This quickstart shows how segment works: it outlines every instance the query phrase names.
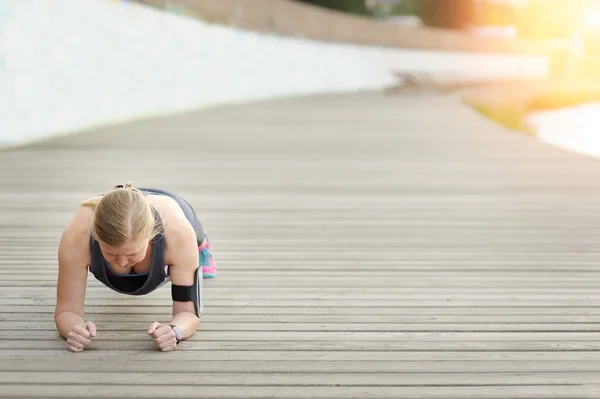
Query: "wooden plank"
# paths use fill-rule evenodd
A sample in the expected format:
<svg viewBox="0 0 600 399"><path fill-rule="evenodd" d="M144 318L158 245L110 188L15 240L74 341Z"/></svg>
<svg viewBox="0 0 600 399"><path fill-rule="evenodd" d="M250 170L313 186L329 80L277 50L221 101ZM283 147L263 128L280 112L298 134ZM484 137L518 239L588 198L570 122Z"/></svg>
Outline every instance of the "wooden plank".
<svg viewBox="0 0 600 399"><path fill-rule="evenodd" d="M283 307L287 309L297 307L317 307L321 306L328 307L360 308L365 306L377 308L384 307L394 308L400 301L404 307L428 307L447 308L457 307L466 308L489 307L494 306L506 308L515 307L517 303L529 307L576 307L581 306L600 307L600 298L590 300L584 295L574 295L565 299L548 298L533 296L526 297L512 296L507 298L497 299L492 297L481 299L474 294L470 297L428 298L366 299L362 300L340 299L307 299L303 298L287 299L218 299L218 305L225 307ZM100 306L127 307L130 312L132 307L161 306L170 306L173 302L169 299L139 298L86 298L86 306ZM52 306L56 303L54 298L3 298L2 303L8 305L39 305ZM206 306L207 313L211 311L211 306ZM213 299L207 295L207 300Z"/></svg>
<svg viewBox="0 0 600 399"><path fill-rule="evenodd" d="M592 306L567 306L555 307L542 305L534 307L519 307L515 305L493 307L479 306L416 306L376 307L361 306L353 307L341 307L321 306L317 308L299 305L294 307L266 306L247 307L229 306L211 306L206 315L212 314L231 315L301 315L312 314L353 315L358 314L381 315L437 315L441 314L454 315L558 315L595 315L600 314L600 307ZM172 311L172 306L166 304L162 306L140 306L135 308L135 312L128 306L86 306L86 310L93 314L99 313L104 314L126 314L163 315ZM10 312L28 314L44 311L51 320L54 306L50 305L4 305L2 310Z"/></svg>
<svg viewBox="0 0 600 399"><path fill-rule="evenodd" d="M530 272L506 271L502 272L464 271L426 271L418 272L410 270L400 270L389 272L368 273L336 271L315 271L312 277L307 277L305 273L293 269L273 271L266 276L259 276L242 271L223 270L223 274L231 284L247 284L252 285L276 283L276 282L289 284L313 282L317 284L336 282L355 285L366 280L375 284L390 284L390 279L401 273L403 279L397 282L403 286L431 286L437 284L450 287L455 286L472 285L473 283L506 284L519 287L518 283L523 283L523 279L531 280L532 284L540 283L547 284L575 283L596 282L600 279L600 274L592 272L579 272L575 270L568 274L561 272L548 272L536 279L535 273ZM0 274L0 281L47 281L56 282L57 270L48 270L39 267L31 269L31 273L24 274L23 270L30 271L23 267L5 271ZM215 280L210 282L217 287L221 280ZM89 280L88 284L96 284L94 280ZM320 280L315 280L316 276ZM447 280L452 277L452 281Z"/></svg>
<svg viewBox="0 0 600 399"><path fill-rule="evenodd" d="M474 383L472 378L477 378L477 385L508 386L546 385L550 386L589 385L598 384L598 374L584 371L572 372L563 371L559 373L529 372L512 373L508 372L494 373L471 372L467 373L452 372L448 373L415 372L401 373L382 372L378 373L341 373L329 372L325 373L305 372L301 374L296 372L281 373L277 372L265 373L195 372L192 379L188 373L168 373L169 383L174 386L191 385L199 387L214 386L287 386L294 385L301 389L308 386L392 386L396 387L443 386L462 386ZM125 385L140 386L159 386L164 384L165 371L147 372L140 373L120 370L120 372L72 372L67 374L58 372L1 372L0 377L0 387L5 384L26 384L34 380L36 384L52 384L59 380L63 386L104 384L108 386L121 386Z"/></svg>
<svg viewBox="0 0 600 399"><path fill-rule="evenodd" d="M446 285L433 282L429 285L425 285L426 278L415 283L405 282L401 286L395 285L391 285L389 282L380 284L375 281L370 281L370 284L377 285L382 289L387 288L394 288L398 289L404 287L430 289L441 288L447 289L451 287L457 290L470 287L476 284L482 289L487 287L498 289L512 285L515 289L506 288L510 292L522 286L525 291L527 284L522 280L513 284L509 283L487 283L483 281L476 281L462 284L458 283ZM308 287L315 288L319 287L325 290L332 285L327 281L284 282L278 283L276 280L267 282L263 286L258 282L254 283L250 282L233 282L227 286L231 288L238 288L242 289L249 288L285 288L289 289L306 288ZM564 291L571 290L573 292L586 292L600 285L600 281L587 280L580 282L560 282L555 284L552 282L542 282L532 283L530 286L533 291L537 288L552 290L555 286L557 290L563 289ZM56 288L56 279L49 279L44 281L38 280L10 280L0 281L0 287L5 288L11 287L20 289L25 292L42 288ZM364 286L364 282L354 281L345 281L335 285L338 288L345 288L355 290L360 289Z"/></svg>
<svg viewBox="0 0 600 399"><path fill-rule="evenodd" d="M273 326L284 326L288 324L293 324L295 328L300 325L330 325L345 324L340 328L345 329L349 327L348 323L374 325L383 324L392 327L400 327L405 324L409 328L414 328L419 325L432 327L437 326L466 325L507 325L512 326L525 325L543 325L550 329L554 326L566 325L576 328L588 325L592 328L600 323L600 314L547 314L535 315L503 314L499 315L471 314L446 315L440 310L437 314L408 315L398 314L383 315L369 314L311 314L307 312L303 314L234 314L217 312L208 314L202 316L203 330L221 328L225 328L229 324L241 325L250 324L254 327L258 324L267 324ZM41 329L54 329L53 314L49 313L0 313L0 329L14 329L18 328ZM94 321L99 328L124 324L132 326L142 322L151 322L158 318L168 318L172 315L168 311L163 313L146 314L136 313L96 313L86 312L86 317Z"/></svg>
<svg viewBox="0 0 600 399"><path fill-rule="evenodd" d="M85 391L79 386L65 386L54 384L7 384L2 386L0 397L13 398L46 398L50 397L65 398L100 397L104 398L143 397L155 397L179 399L204 398L236 398L261 399L266 397L273 398L321 398L340 399L360 395L390 398L417 397L424 399L461 399L466 397L486 399L534 399L583 397L588 398L596 397L600 392L600 385L577 385L573 386L547 385L521 386L431 386L412 387L392 386L361 386L353 387L319 386L301 389L295 386L207 386L200 389L196 385L176 386L155 385L151 386L127 385L109 386L96 384L92 385L85 385Z"/></svg>
<svg viewBox="0 0 600 399"><path fill-rule="evenodd" d="M405 342L437 343L442 342L521 342L589 342L600 341L600 335L596 332L571 331L567 332L538 332L520 331L512 333L492 331L480 332L455 332L451 331L441 332L422 331L408 332L393 332L385 330L383 331L291 331L241 331L205 330L199 331L190 341L216 342L223 341L242 341L247 342L254 341L279 342L283 341L326 342L335 339L351 342L383 342L387 344ZM141 330L108 330L98 331L97 340L148 340L145 324ZM55 338L57 333L55 330L30 330L27 334L22 336L20 340L42 340ZM0 340L11 340L14 336L14 332L9 330L0 330Z"/></svg>
<svg viewBox="0 0 600 399"><path fill-rule="evenodd" d="M206 292L209 297L222 298L252 298L275 299L315 298L318 294L322 299L342 299L355 296L358 292L363 299L430 298L452 296L462 298L468 298L477 295L481 298L509 296L523 298L547 298L553 296L557 298L566 298L583 295L590 299L595 299L600 297L597 289L589 288L543 288L485 287L485 292L479 287L427 287L423 288L399 287L387 287L384 294L381 293L381 287L362 287L350 290L346 287L327 287L326 289L309 287L294 287L291 291L290 287L272 287L266 290L262 287L245 287L243 293L239 293L240 289L236 287L215 287L207 284ZM86 289L86 298L103 298L108 296L116 298L122 298L119 294L100 286L93 286ZM0 299L9 298L26 298L32 294L19 287L7 287L0 292ZM53 299L56 294L56 287L39 287L35 290L36 298ZM148 298L166 300L171 298L171 291L162 288L145 296L139 302L144 302ZM127 299L136 300L135 296Z"/></svg>
<svg viewBox="0 0 600 399"><path fill-rule="evenodd" d="M579 322L563 323L498 323L490 322L468 323L461 320L456 322L440 323L402 323L362 321L358 320L353 323L349 323L351 317L347 317L347 323L304 322L300 323L270 322L233 322L223 323L202 321L202 331L209 332L240 332L244 331L293 332L332 332L336 331L353 332L385 332L389 333L400 332L516 332L590 332L597 333L600 329L600 323L583 323ZM107 321L99 321L95 318L88 315L87 319L92 320L99 331L140 331L148 328L149 324L157 320L165 322L170 319L169 314L151 318L144 322L130 321L111 322ZM3 321L0 325L0 340L3 331L12 332L25 331L29 333L35 331L47 331L54 332L56 328L54 322L48 321L39 321L34 324L30 321L26 322Z"/></svg>
<svg viewBox="0 0 600 399"><path fill-rule="evenodd" d="M423 265L412 263L404 267L398 266L399 261L391 259L386 261L380 261L375 259L368 261L363 261L364 265L368 264L371 272L386 272L390 273L397 272L424 270L446 274L450 271L462 272L467 271L484 273L488 270L492 270L501 267L504 272L518 272L523 266L541 272L548 270L559 272L593 272L597 269L593 263L571 264L566 262L562 264L538 266L520 265L515 261L509 266L504 267L500 265L482 263L478 265L468 265L458 261L456 265L451 264L433 265L429 262ZM290 262L286 259L270 257L265 255L263 263L268 260L269 264L263 268L271 273L286 270L291 270L299 272L317 272L323 269L315 265L307 265L301 262ZM31 260L5 259L1 261L27 273L36 273L40 267L56 268L56 261L49 259L36 267L24 267L31 264ZM245 271L251 266L257 268L262 262L241 259L234 262L226 259L220 259L222 263L227 264L227 269L232 272ZM320 265L324 266L333 271L342 273L347 269L341 264L323 261ZM356 262L355 258L340 259L340 263ZM537 262L541 264L546 263L546 259L541 259ZM440 253L440 257L445 256Z"/></svg>
<svg viewBox="0 0 600 399"><path fill-rule="evenodd" d="M151 360L127 360L126 364L117 359L89 360L77 359L77 372L82 373L92 372L101 373L107 372L132 373L150 373L162 369L175 373L246 373L250 369L254 373L319 373L330 374L354 373L358 374L393 373L414 374L455 373L459 359L445 361L441 360L407 361L364 361L354 362L323 359L319 355L318 360L290 361L285 358L270 360L249 360L241 355L234 361L207 360L203 358L201 362L194 359L176 359L166 358ZM600 373L600 365L597 361L583 360L577 362L553 361L530 361L518 362L496 359L461 363L460 370L463 377L468 373L487 374L528 373L532 377L537 373L560 373L567 372ZM59 373L72 371L74 359L57 358L50 362L42 361L34 363L29 360L12 360L0 361L0 371L7 372L47 373L48 372Z"/></svg>
<svg viewBox="0 0 600 399"><path fill-rule="evenodd" d="M474 362L490 361L499 363L510 362L517 364L526 364L530 362L540 361L557 364L566 369L572 365L587 361L600 362L600 353L594 349L583 351L558 350L554 351L539 350L515 351L479 351L457 350L432 351L412 350L400 351L374 350L343 351L326 349L319 351L300 350L288 347L272 350L264 350L248 348L237 350L204 350L200 353L196 350L187 349L167 354L152 350L131 348L123 349L112 349L108 348L89 350L74 354L65 350L63 344L51 347L22 349L16 348L2 351L2 359L7 361L24 360L36 365L42 361L49 362L63 358L78 362L87 360L96 362L103 361L117 361L124 368L124 363L136 359L142 361L160 361L168 359L198 362L199 355L203 361L224 361L235 362L245 360L278 362L282 361L293 362L319 361L328 364L335 362L347 362L351 363L374 362L396 363L401 362L448 362L460 367L464 364Z"/></svg>
<svg viewBox="0 0 600 399"><path fill-rule="evenodd" d="M209 341L189 340L181 347L183 351L193 351L198 356L206 351L278 351L285 350L291 346L294 350L318 353L325 350L338 351L408 351L412 350L425 351L480 351L485 352L508 351L589 351L599 346L596 340L571 341L567 340L545 341L464 341L436 341L432 342L408 341L391 342L386 340L361 342L356 340L350 341L334 341L336 334L331 334L329 340L322 341L306 340L289 340L267 341L263 340ZM110 351L135 350L146 352L156 350L150 338L144 339L144 331L140 331L135 339L109 339L97 338L89 345L88 350ZM67 345L58 338L49 338L36 339L32 338L16 340L0 339L0 351L31 349L45 350L52 349L65 349Z"/></svg>
<svg viewBox="0 0 600 399"><path fill-rule="evenodd" d="M332 280L336 282L336 287L363 287L366 280L374 286L387 288L396 287L428 288L445 287L471 287L475 284L493 287L512 287L517 288L526 287L526 283L530 283L532 288L591 288L600 282L600 274L592 274L575 273L565 276L542 276L538 279L534 279L535 276L519 273L510 276L506 275L468 276L461 276L460 272L450 273L425 273L414 276L406 272L401 272L403 279L395 284L390 283L390 278L396 277L399 273L380 273L376 275L344 273L320 274L315 274L312 279L288 273L283 274L279 272L271 274L267 278L224 271L222 274L227 278L227 287L277 287L283 285L287 287L331 287ZM47 275L40 272L25 274L21 273L0 274L0 282L9 287L11 283L21 283L25 286L36 287L40 284L56 284L57 272ZM220 280L211 282L211 287L221 287L224 283ZM88 280L88 287L102 287L92 280Z"/></svg>

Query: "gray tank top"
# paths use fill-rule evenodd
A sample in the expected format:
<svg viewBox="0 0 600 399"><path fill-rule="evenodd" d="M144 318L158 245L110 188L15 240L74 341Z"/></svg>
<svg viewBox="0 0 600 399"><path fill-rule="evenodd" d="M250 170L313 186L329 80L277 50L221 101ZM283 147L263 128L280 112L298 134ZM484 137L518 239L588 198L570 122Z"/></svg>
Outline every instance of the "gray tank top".
<svg viewBox="0 0 600 399"><path fill-rule="evenodd" d="M91 258L90 271L98 281L117 292L129 295L146 295L169 281L169 277L164 263L165 245L164 235L160 233L152 240L151 263L149 273L145 274L118 275L112 272L100 249L99 243L90 235L90 242ZM162 227L162 222L157 212L153 209L156 221L155 226Z"/></svg>
<svg viewBox="0 0 600 399"><path fill-rule="evenodd" d="M165 238L163 233L159 233L152 241L151 262L150 269L148 274L138 274L118 275L112 272L100 249L98 242L90 235L90 240L91 262L89 270L95 277L99 281L113 290L122 294L133 295L144 295L151 292L170 281L164 258L165 254ZM165 195L171 197L177 202L195 231L198 245L200 245L204 239L204 231L203 227L190 204L181 197L177 195L164 190L148 188L139 188L144 194ZM162 221L157 211L152 207L155 219L155 227L159 228L162 227Z"/></svg>

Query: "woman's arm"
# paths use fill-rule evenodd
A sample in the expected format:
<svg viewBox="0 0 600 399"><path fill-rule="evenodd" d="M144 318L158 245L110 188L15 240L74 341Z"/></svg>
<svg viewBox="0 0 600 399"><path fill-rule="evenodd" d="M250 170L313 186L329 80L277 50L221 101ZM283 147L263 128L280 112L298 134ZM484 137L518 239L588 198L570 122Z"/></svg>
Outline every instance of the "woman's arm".
<svg viewBox="0 0 600 399"><path fill-rule="evenodd" d="M185 286L193 286L195 282L197 269L199 268L199 256L198 247L194 230L185 219L184 221L178 221L176 226L171 225L169 241L169 255L170 261L169 272L172 285ZM176 325L182 334L182 339L188 338L196 332L200 324L200 318L196 313L196 309L195 305L192 301L184 302L173 301L171 324Z"/></svg>
<svg viewBox="0 0 600 399"><path fill-rule="evenodd" d="M157 198L153 202L162 213L162 218L165 229L164 233L166 237L165 264L169 265L169 274L172 285L188 287L194 286L197 271L199 267L199 255L195 232L179 206L174 200L167 198ZM169 325L175 325L180 332L182 340L191 337L197 330L200 324L200 319L196 312L195 304L191 301L173 301L171 322L164 324L155 321L149 326L148 333L152 338L155 345L160 351L169 351L175 349L177 345L174 332Z"/></svg>
<svg viewBox="0 0 600 399"><path fill-rule="evenodd" d="M87 266L89 262L89 227L90 210L82 207L65 229L61 237L58 252L58 266L57 297L54 317L57 328L61 336L66 339L74 327L85 323L84 316L84 304L88 271Z"/></svg>
<svg viewBox="0 0 600 399"><path fill-rule="evenodd" d="M185 224L180 221L170 223L167 234L168 250L168 256L166 260L169 265L169 273L172 284L189 287L194 285L197 270L199 266L199 254L195 234L188 222L184 220ZM152 338L155 345L160 351L171 351L177 347L175 333L169 325L175 325L181 334L180 339L184 340L192 336L197 330L200 324L200 319L196 312L195 304L191 301L183 302L173 300L172 320L167 324L162 324L156 321L149 326L148 333Z"/></svg>

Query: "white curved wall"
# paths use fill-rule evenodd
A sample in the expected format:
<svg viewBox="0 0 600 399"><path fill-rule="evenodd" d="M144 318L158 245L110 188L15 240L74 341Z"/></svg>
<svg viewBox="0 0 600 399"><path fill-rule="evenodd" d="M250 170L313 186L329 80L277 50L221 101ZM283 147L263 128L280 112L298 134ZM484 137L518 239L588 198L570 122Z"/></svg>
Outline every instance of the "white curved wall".
<svg viewBox="0 0 600 399"><path fill-rule="evenodd" d="M8 145L98 125L219 104L278 96L381 88L396 83L392 71L462 72L473 78L547 74L547 62L544 58L371 48L257 34L210 24L136 4L113 0L5 0L0 2L0 144Z"/></svg>

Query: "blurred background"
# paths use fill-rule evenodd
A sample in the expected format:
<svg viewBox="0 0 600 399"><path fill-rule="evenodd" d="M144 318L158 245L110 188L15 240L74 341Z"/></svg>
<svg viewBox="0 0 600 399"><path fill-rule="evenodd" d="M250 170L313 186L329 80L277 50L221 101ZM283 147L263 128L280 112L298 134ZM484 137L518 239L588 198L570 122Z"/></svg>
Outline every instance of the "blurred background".
<svg viewBox="0 0 600 399"><path fill-rule="evenodd" d="M536 135L542 141L592 156L600 156L600 145L595 130L600 122L600 108L596 103L600 97L600 87L597 82L600 74L600 0L363 0L301 0L303 2L407 27L426 27L464 32L470 36L480 38L500 38L512 40L514 47L520 47L521 51L544 54L549 60L549 75L544 79L536 79L512 83L491 81L475 89L463 87L463 100L493 120L513 130ZM447 42L440 36L436 44ZM491 52L496 46L489 46Z"/></svg>
<svg viewBox="0 0 600 399"><path fill-rule="evenodd" d="M0 2L0 102L0 143L6 145L28 139L114 121L129 120L145 115L192 109L216 103L288 95L384 88L393 93L422 89L456 93L468 105L493 121L517 132L534 135L540 140L594 156L600 154L593 130L600 118L596 102L600 96L600 0L127 0L98 0L82 3L66 0L56 0L54 9L43 3L12 1ZM152 73L147 66L153 53L164 63L165 51L204 72L221 85L210 85L173 62ZM56 118L67 106L59 109L54 95L40 96L59 90L73 107L83 107L85 97L111 98L100 105ZM245 69L252 79L232 80L234 62L245 57L252 60ZM70 60L52 46L64 39L60 46L70 51ZM160 95L179 86L169 103ZM292 58L270 57L270 51L288 54ZM104 60L120 58L120 70ZM161 11L152 15L139 7ZM259 33L262 47L254 47ZM178 73L185 84L173 80ZM134 98L142 87L146 94ZM90 42L101 46L91 51ZM61 30L54 21L64 21ZM41 116L40 109L48 112L48 117ZM264 63L269 59L273 61L267 68ZM154 74L165 74L159 81ZM89 71L81 73L83 63ZM98 76L90 83L90 74ZM130 74L130 69L144 72ZM29 117L35 108L36 118ZM161 38L157 47L155 37Z"/></svg>
<svg viewBox="0 0 600 399"><path fill-rule="evenodd" d="M534 135L541 141L593 156L600 155L600 143L595 139L594 128L600 121L600 108L596 103L600 96L600 0L365 0L231 1L213 2L206 0L139 0L152 5L243 29L325 41L401 49L414 49L451 54L502 54L535 55L547 61L547 73L496 73L490 68L485 76L485 65L477 78L468 68L461 71L427 61L424 66L400 71L397 91L418 87L443 91L459 91L464 102L493 121L517 132Z"/></svg>

